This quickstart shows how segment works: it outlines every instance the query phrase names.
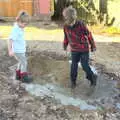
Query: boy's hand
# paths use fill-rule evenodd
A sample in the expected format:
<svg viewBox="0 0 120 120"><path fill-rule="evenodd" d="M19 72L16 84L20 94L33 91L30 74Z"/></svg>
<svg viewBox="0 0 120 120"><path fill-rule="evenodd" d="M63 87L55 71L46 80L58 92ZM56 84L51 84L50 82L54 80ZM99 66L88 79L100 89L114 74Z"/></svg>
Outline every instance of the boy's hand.
<svg viewBox="0 0 120 120"><path fill-rule="evenodd" d="M91 48L91 52L95 52L96 50L96 48Z"/></svg>
<svg viewBox="0 0 120 120"><path fill-rule="evenodd" d="M63 48L66 52L67 48L67 47L64 43Z"/></svg>
<svg viewBox="0 0 120 120"><path fill-rule="evenodd" d="M11 49L9 52L9 56L12 56L10 57L14 56L14 53Z"/></svg>

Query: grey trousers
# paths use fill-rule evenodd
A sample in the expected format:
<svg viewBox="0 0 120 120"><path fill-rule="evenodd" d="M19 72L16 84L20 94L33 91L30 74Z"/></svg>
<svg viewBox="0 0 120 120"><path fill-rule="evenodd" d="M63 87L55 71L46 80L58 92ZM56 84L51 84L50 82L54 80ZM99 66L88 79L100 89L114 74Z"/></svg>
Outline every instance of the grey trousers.
<svg viewBox="0 0 120 120"><path fill-rule="evenodd" d="M18 62L17 70L21 70L21 72L27 72L27 59L25 53L15 53L15 57Z"/></svg>

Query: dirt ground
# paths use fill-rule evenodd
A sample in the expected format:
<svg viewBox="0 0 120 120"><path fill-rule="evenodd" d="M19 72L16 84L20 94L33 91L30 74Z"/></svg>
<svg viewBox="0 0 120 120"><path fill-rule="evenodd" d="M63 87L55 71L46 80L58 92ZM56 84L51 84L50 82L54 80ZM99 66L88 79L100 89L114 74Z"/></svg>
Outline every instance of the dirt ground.
<svg viewBox="0 0 120 120"><path fill-rule="evenodd" d="M59 103L55 100L48 97L42 98L30 95L29 93L25 91L24 85L20 82L13 79L12 74L9 68L17 63L14 58L10 58L7 53L7 48L6 41L0 40L0 46L1 44L0 51L0 120L120 120L120 109L115 107L116 103L120 102L120 49L120 43L106 42L97 42L97 49L96 53L90 56L93 65L97 69L98 73L98 79L96 91L92 95L88 96L87 92L89 91L89 84L85 78L84 73L80 67L79 72L77 83L78 84L74 95L85 100L92 100L91 104L99 105L103 108L102 110L88 111L82 111L78 108L73 106L65 106ZM68 59L65 52L63 51L61 42L39 41L29 41L28 44L27 51L29 67L28 68L30 72L32 72L34 79L33 83L41 84L50 83L59 85L64 88L69 88L69 66ZM104 39L104 41L109 41L110 38L105 36L97 36L96 34L95 38L99 40L97 41ZM98 99L99 101L95 100Z"/></svg>

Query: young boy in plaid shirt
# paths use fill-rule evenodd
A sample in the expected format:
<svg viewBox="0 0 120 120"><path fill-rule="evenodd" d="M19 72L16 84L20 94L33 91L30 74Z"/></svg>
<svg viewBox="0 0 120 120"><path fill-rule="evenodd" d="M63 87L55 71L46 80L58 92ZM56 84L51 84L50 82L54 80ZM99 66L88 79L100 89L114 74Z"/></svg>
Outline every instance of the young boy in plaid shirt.
<svg viewBox="0 0 120 120"><path fill-rule="evenodd" d="M90 85L92 86L96 86L96 81L97 77L92 71L89 64L89 49L90 47L92 52L94 52L96 49L95 43L91 33L87 28L83 22L81 20L77 21L77 13L76 9L75 10L72 6L65 8L63 11L63 16L65 20L64 31L64 36L63 47L66 51L68 44L70 45L72 61L71 68L70 76L71 80L71 88L75 88L76 86L76 81L78 69L78 64L80 60L82 67L86 74L86 78L90 81Z"/></svg>

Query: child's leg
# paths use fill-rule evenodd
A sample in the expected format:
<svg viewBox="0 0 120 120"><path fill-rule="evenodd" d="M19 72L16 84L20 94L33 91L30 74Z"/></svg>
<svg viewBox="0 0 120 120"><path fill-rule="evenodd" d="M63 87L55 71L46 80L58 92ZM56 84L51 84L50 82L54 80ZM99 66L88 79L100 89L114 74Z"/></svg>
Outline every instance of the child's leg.
<svg viewBox="0 0 120 120"><path fill-rule="evenodd" d="M23 82L27 82L27 83L32 81L31 75L30 77L27 71L27 59L25 53L19 53L21 54L16 54L16 55L20 62L20 66L21 74L20 72L21 79Z"/></svg>
<svg viewBox="0 0 120 120"><path fill-rule="evenodd" d="M16 53L15 56L16 60L17 58L18 64L16 72L16 79L19 80L21 79L21 73L26 72L27 72L27 63L26 65L27 62L26 57L24 53Z"/></svg>
<svg viewBox="0 0 120 120"><path fill-rule="evenodd" d="M80 59L80 56L79 52L72 52L71 55L72 59L71 70L70 77L71 75L71 81L72 85L71 83L72 87L76 86L76 82L78 70L78 63Z"/></svg>
<svg viewBox="0 0 120 120"><path fill-rule="evenodd" d="M15 55L17 60L19 61L18 68L19 70L20 68L21 72L27 72L27 60L25 54L26 53L16 53Z"/></svg>
<svg viewBox="0 0 120 120"><path fill-rule="evenodd" d="M18 62L17 70L21 70L21 72L27 72L27 60L25 54L26 53L16 53L15 56L19 63Z"/></svg>
<svg viewBox="0 0 120 120"><path fill-rule="evenodd" d="M20 70L21 68L21 64L19 60L18 61L17 69L15 70Z"/></svg>
<svg viewBox="0 0 120 120"><path fill-rule="evenodd" d="M89 62L89 53L87 52L85 52L81 54L81 64L83 69L86 73L86 77L89 81L90 79L91 85L96 85L96 80L95 76L90 67Z"/></svg>
<svg viewBox="0 0 120 120"><path fill-rule="evenodd" d="M16 52L15 57L18 62L17 68L16 71L16 79L19 80L21 79L20 73L21 71L21 59L20 61L19 56Z"/></svg>

